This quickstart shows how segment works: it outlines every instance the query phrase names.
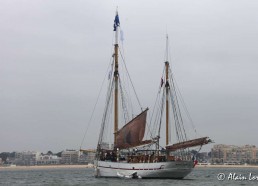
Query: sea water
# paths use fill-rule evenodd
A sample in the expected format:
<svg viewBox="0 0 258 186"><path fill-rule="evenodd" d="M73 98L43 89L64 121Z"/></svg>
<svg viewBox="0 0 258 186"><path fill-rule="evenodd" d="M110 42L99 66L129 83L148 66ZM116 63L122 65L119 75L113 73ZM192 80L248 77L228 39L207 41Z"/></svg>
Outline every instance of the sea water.
<svg viewBox="0 0 258 186"><path fill-rule="evenodd" d="M211 168L206 167L202 168L195 168L188 176L181 180L161 179L132 179L110 178L94 178L94 169L90 168L79 168L41 169L22 169L24 170L16 169L0 169L0 185L17 186L24 185L28 186L51 185L78 185L78 186L82 185L117 186L121 185L125 186L129 185L134 186L148 186L167 185L194 186L199 185L197 186L230 185L258 185L258 168Z"/></svg>

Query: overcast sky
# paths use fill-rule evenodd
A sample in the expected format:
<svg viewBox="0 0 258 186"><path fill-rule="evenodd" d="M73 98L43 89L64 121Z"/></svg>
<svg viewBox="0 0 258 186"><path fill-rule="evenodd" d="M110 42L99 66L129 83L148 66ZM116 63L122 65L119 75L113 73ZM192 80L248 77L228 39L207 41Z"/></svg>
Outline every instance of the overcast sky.
<svg viewBox="0 0 258 186"><path fill-rule="evenodd" d="M1 0L0 5L0 151L14 151L33 150L45 152L49 150L56 152L66 149L78 149L82 139L92 111L112 53L113 29L113 22L116 9L118 5L121 27L124 33L124 47L127 66L142 104L145 108L153 106L164 63L165 39L166 31L169 35L170 43L171 65L175 74L177 82L198 132L204 136L209 136L218 143L238 145L251 144L258 146L258 36L258 0L163 0L159 1L147 0L134 2L121 0L114 1L60 0ZM100 124L97 119L92 121L83 148L95 148L97 141ZM101 118L103 112L101 102L95 114L95 118ZM209 145L208 150L213 146Z"/></svg>

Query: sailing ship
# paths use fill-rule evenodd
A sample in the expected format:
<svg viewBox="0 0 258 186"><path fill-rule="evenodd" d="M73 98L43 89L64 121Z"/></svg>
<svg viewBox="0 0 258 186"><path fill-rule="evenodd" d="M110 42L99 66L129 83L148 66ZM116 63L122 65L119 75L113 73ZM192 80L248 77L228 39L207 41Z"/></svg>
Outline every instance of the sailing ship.
<svg viewBox="0 0 258 186"><path fill-rule="evenodd" d="M157 116L153 123L156 128L156 133L151 133L149 138L146 137L147 117L148 108L144 109L141 107L138 115L129 117L129 115L124 112L128 111L124 98L126 93L123 89L119 66L119 55L121 52L119 48L119 43L118 39L119 35L120 22L118 12L116 12L114 23L114 31L115 39L111 74L109 81L108 89L106 97L106 103L102 120L95 161L95 177L112 177L135 178L165 178L182 179L191 172L194 167L193 155L188 148L192 147L201 146L207 144L212 141L208 137L204 137L190 140L184 135L184 129L182 126L182 120L175 87L168 60L165 61L165 72L159 90L161 99ZM172 117L176 128L178 143L170 144L169 140L170 136L171 123ZM164 117L166 118L166 141L165 146L162 146L160 141L164 138L161 137L162 119ZM105 139L110 139L110 135L107 135L105 131L109 129L112 130L111 142L106 142ZM124 126L120 126L121 120L121 115L124 116ZM110 119L114 126L107 124ZM123 114L120 113L119 108L123 109ZM165 107L165 116L162 114ZM169 115L173 112L173 117ZM134 93L136 91L133 86ZM122 61L125 59L121 57ZM121 96L122 101L119 100Z"/></svg>

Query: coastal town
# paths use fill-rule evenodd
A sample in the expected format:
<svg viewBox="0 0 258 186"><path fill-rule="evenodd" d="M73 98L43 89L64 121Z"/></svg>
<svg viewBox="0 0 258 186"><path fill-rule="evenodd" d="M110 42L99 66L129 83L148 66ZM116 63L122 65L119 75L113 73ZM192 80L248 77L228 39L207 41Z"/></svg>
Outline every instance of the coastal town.
<svg viewBox="0 0 258 186"><path fill-rule="evenodd" d="M45 154L37 151L32 151L14 152L8 153L10 152L4 152L0 153L0 166L5 167L25 166L29 166L50 165L84 165L93 164L94 159L95 155L95 150L90 149L82 151L78 150L66 150L56 153L49 151Z"/></svg>
<svg viewBox="0 0 258 186"><path fill-rule="evenodd" d="M56 153L49 151L46 153L35 151L11 152L4 152L0 153L0 167L30 166L53 165L92 165L95 157L96 151L95 149L82 150L84 151L76 150L66 150ZM195 155L199 165L203 165L207 166L212 165L258 165L258 148L254 145L246 145L242 146L219 144L217 144L212 147L210 152L203 152L191 151Z"/></svg>

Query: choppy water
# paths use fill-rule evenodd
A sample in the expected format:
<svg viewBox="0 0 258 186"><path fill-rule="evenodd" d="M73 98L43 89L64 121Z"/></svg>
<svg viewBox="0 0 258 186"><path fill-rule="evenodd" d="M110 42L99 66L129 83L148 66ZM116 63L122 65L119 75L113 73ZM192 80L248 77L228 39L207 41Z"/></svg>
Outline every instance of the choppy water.
<svg viewBox="0 0 258 186"><path fill-rule="evenodd" d="M163 180L149 179L138 179L104 178L96 178L93 176L94 170L92 169L85 169L71 168L69 169L56 169L20 170L10 169L0 170L0 185L16 186L21 185L27 186L48 185L99 185L112 186L121 185L125 186L130 185L134 186L137 185L141 186L172 185L200 186L227 185L258 185L258 168L228 168L224 169L220 168L197 168L183 180L171 180L167 179ZM228 180L230 173L234 174L234 173L238 176L247 178L247 180ZM217 177L220 173L225 174L225 178L223 181L219 181ZM249 176L250 172L254 180L250 181Z"/></svg>

